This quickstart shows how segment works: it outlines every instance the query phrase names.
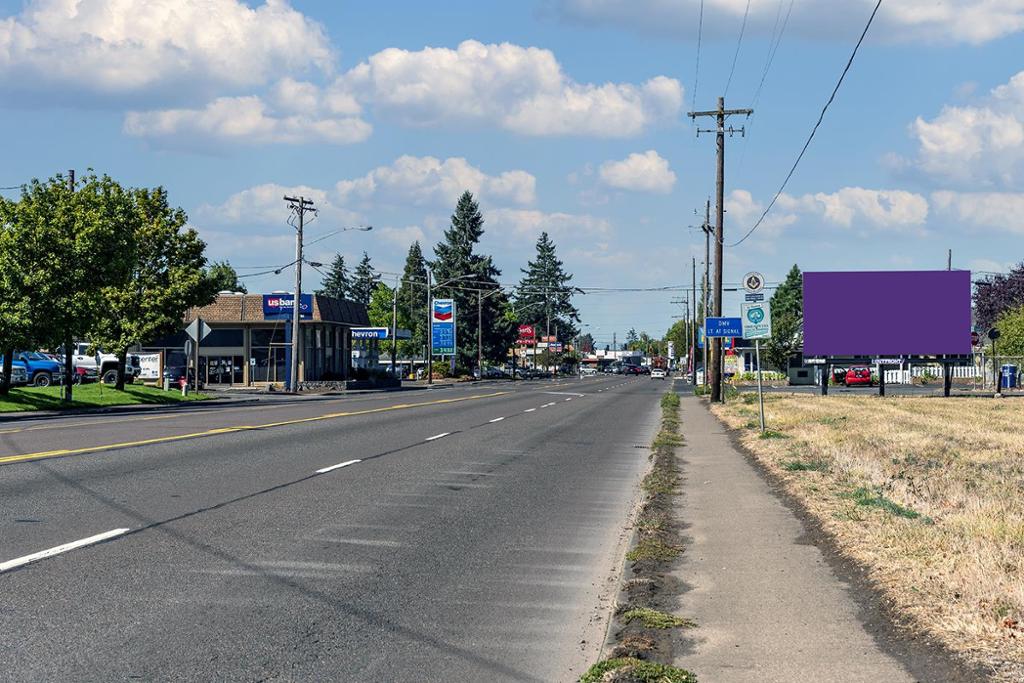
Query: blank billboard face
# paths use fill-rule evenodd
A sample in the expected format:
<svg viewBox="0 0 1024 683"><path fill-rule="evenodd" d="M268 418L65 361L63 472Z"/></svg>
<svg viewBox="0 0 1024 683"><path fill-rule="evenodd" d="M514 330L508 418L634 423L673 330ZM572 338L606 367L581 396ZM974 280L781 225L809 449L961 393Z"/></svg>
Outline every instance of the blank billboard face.
<svg viewBox="0 0 1024 683"><path fill-rule="evenodd" d="M803 277L804 295L804 355L809 356L889 356L912 355L958 355L971 353L971 280L969 271L897 271L893 272L805 272Z"/></svg>

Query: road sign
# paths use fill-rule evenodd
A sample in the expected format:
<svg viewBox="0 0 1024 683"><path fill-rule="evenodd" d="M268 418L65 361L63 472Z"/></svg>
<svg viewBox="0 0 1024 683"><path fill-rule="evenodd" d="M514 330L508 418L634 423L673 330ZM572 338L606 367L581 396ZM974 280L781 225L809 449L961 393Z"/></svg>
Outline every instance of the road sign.
<svg viewBox="0 0 1024 683"><path fill-rule="evenodd" d="M532 339L535 337L535 332L533 326L529 325L520 325L518 328L518 333L519 339L523 340Z"/></svg>
<svg viewBox="0 0 1024 683"><path fill-rule="evenodd" d="M710 317L705 320L705 336L709 338L732 337L738 337L742 336L742 323L741 318L735 317Z"/></svg>
<svg viewBox="0 0 1024 683"><path fill-rule="evenodd" d="M750 272L743 277L743 286L746 291L751 294L761 292L764 288L765 280L763 274L756 272Z"/></svg>
<svg viewBox="0 0 1024 683"><path fill-rule="evenodd" d="M191 339L197 342L200 342L210 334L211 329L203 319L197 318L188 325L186 329L186 332Z"/></svg>
<svg viewBox="0 0 1024 683"><path fill-rule="evenodd" d="M765 295L762 293L748 293L744 295L744 300L747 302L763 302L765 299Z"/></svg>
<svg viewBox="0 0 1024 683"><path fill-rule="evenodd" d="M1001 333L998 329L994 327L988 330L987 336L990 340L994 341L998 339L1001 335Z"/></svg>
<svg viewBox="0 0 1024 683"><path fill-rule="evenodd" d="M456 314L455 303L453 299L433 299L432 304L431 316L432 332L432 355L454 355L456 350Z"/></svg>
<svg viewBox="0 0 1024 683"><path fill-rule="evenodd" d="M383 327L363 327L359 328L352 328L351 332L353 340L385 340L390 337L389 328Z"/></svg>
<svg viewBox="0 0 1024 683"><path fill-rule="evenodd" d="M557 353L561 353L563 350L563 344L559 342L550 342L548 347L551 352Z"/></svg>
<svg viewBox="0 0 1024 683"><path fill-rule="evenodd" d="M771 325L770 304L765 302L759 303L747 303L741 304L742 336L746 339L762 339L771 337Z"/></svg>

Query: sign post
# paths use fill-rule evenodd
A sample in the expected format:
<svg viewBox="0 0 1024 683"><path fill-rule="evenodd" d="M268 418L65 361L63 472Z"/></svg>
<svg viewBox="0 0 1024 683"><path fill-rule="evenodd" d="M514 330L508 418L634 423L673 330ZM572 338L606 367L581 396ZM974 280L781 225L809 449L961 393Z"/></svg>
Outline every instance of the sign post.
<svg viewBox="0 0 1024 683"><path fill-rule="evenodd" d="M748 303L741 305L742 330L744 339L755 339L755 357L757 365L757 380L761 433L766 431L764 408L762 374L760 354L760 338L771 338L771 325L770 304L765 302ZM746 287L755 276L754 275L748 275L744 282ZM756 281L763 287L763 277Z"/></svg>
<svg viewBox="0 0 1024 683"><path fill-rule="evenodd" d="M210 334L211 329L203 319L197 317L186 327L186 332L190 339L194 341L192 353L188 355L192 356L195 386L194 389L198 391L200 374L199 367L199 346L201 341ZM187 365L186 366L186 385L188 384Z"/></svg>

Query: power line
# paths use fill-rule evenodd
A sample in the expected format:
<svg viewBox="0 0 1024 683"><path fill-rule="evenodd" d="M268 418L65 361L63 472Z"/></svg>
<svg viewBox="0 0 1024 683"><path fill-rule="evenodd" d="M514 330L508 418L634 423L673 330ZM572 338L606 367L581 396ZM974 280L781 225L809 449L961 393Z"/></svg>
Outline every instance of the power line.
<svg viewBox="0 0 1024 683"><path fill-rule="evenodd" d="M697 92L699 80L700 60L702 36L704 5L704 0L700 0L700 4L698 25L697 48L695 72L692 100L692 110L696 109Z"/></svg>
<svg viewBox="0 0 1024 683"><path fill-rule="evenodd" d="M731 248L743 243L746 239L750 237L762 223L781 195L810 145L827 112L852 65L854 60L881 5L883 0L877 0L877 3L868 20L833 91L824 106L803 147L782 184L763 213L754 225L740 240L727 246Z"/></svg>
<svg viewBox="0 0 1024 683"><path fill-rule="evenodd" d="M783 37L790 18L794 3L794 0L790 0L788 8L780 29L779 24L782 7L785 0L780 0L772 39L769 44L769 49L758 87L755 92L752 103L752 107L756 108L768 74L773 63L776 54Z"/></svg>
<svg viewBox="0 0 1024 683"><path fill-rule="evenodd" d="M735 70L741 45L742 43L748 18L751 0L747 0L746 6L737 43L731 68L723 96L727 96Z"/></svg>

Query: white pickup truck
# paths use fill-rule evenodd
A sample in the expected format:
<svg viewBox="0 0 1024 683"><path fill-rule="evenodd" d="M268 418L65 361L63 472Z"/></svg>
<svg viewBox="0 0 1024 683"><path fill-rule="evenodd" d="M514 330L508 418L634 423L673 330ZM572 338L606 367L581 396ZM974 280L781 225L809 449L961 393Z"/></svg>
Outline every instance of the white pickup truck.
<svg viewBox="0 0 1024 683"><path fill-rule="evenodd" d="M103 353L99 348L91 355L89 351L92 345L86 342L75 342L73 350L72 362L75 369L80 367L95 371L102 381L107 384L116 384L117 377L118 359L116 355ZM126 382L131 383L141 373L139 356L128 353L125 371Z"/></svg>

